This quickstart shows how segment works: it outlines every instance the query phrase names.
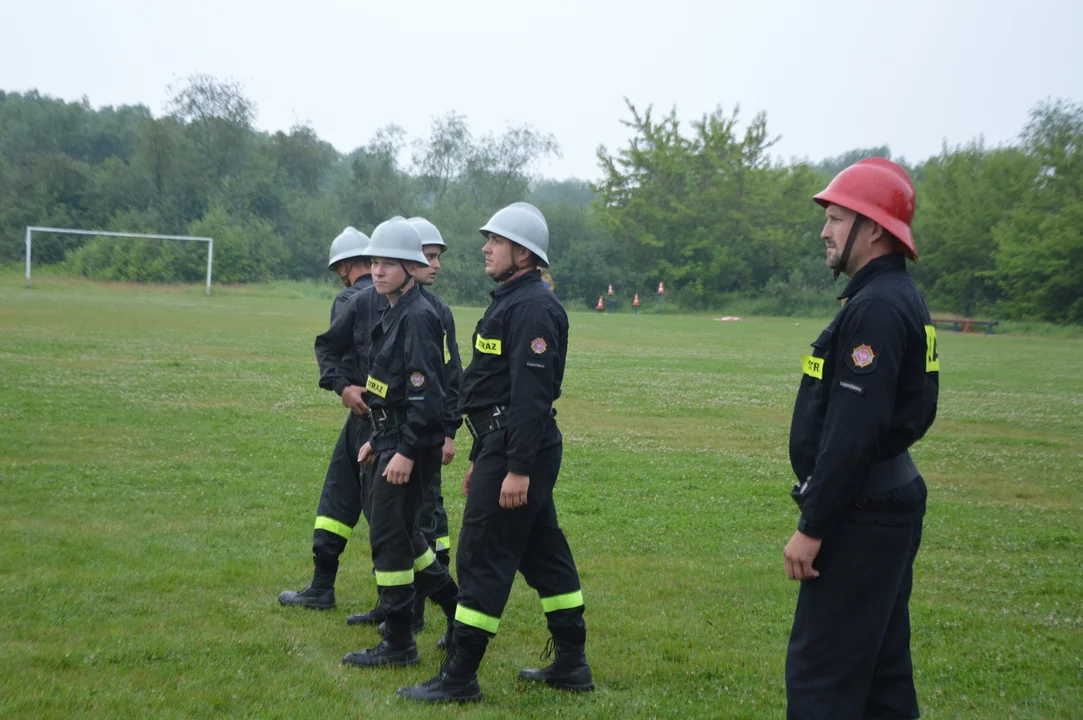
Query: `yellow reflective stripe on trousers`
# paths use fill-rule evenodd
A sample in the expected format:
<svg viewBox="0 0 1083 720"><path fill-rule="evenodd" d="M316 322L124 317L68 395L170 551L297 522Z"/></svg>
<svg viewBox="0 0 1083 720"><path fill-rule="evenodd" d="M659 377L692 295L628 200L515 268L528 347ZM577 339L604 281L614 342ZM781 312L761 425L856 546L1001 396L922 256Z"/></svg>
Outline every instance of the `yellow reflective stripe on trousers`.
<svg viewBox="0 0 1083 720"><path fill-rule="evenodd" d="M446 550L450 550L450 537L446 536L442 537L436 538L435 543L436 549L437 551Z"/></svg>
<svg viewBox="0 0 1083 720"><path fill-rule="evenodd" d="M496 635L500 620L501 619L492 617L471 609L458 605L456 609L455 620L463 624L490 632Z"/></svg>
<svg viewBox="0 0 1083 720"><path fill-rule="evenodd" d="M819 358L809 355L805 355L801 357L803 373L817 379L823 380L823 358Z"/></svg>
<svg viewBox="0 0 1083 720"><path fill-rule="evenodd" d="M434 552L430 549L427 548L425 553L415 559L413 568L416 573L424 570L436 560Z"/></svg>
<svg viewBox="0 0 1083 720"><path fill-rule="evenodd" d="M574 592L556 596L541 598L543 612L548 613L560 610L566 610L580 607L584 605L582 590Z"/></svg>
<svg viewBox="0 0 1083 720"><path fill-rule="evenodd" d="M375 570L375 576L377 585L386 587L391 586L399 586L411 584L414 579L414 569L399 571L385 571Z"/></svg>
<svg viewBox="0 0 1083 720"><path fill-rule="evenodd" d="M939 372L940 368L935 326L926 324L925 329L927 345L926 360L926 372Z"/></svg>
<svg viewBox="0 0 1083 720"><path fill-rule="evenodd" d="M351 527L334 519L324 516L317 516L315 523L315 529L328 531L340 536L347 540L351 537L352 531Z"/></svg>

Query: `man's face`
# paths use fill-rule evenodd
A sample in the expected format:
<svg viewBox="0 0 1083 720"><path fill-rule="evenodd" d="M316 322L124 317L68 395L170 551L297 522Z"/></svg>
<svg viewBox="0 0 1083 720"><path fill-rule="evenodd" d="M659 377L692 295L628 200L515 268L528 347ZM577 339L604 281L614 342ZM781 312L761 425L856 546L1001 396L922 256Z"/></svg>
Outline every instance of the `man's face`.
<svg viewBox="0 0 1083 720"><path fill-rule="evenodd" d="M825 210L826 221L821 236L826 242L826 263L829 269L845 272L845 268L838 267L853 223L857 216L855 212L834 204L829 204Z"/></svg>
<svg viewBox="0 0 1083 720"><path fill-rule="evenodd" d="M350 277L351 265L348 260L343 260L336 263L333 268L338 275L344 287L350 287L351 283Z"/></svg>
<svg viewBox="0 0 1083 720"><path fill-rule="evenodd" d="M430 286L434 284L438 272L441 266L440 262L440 258L444 248L439 245L425 245L423 248L423 254L429 262L429 267L419 266L417 271L413 273L414 278L417 283L424 286Z"/></svg>
<svg viewBox="0 0 1083 720"><path fill-rule="evenodd" d="M488 238L483 247L483 252L485 259L485 272L492 279L499 280L506 275L508 269L514 265L513 257L513 245L511 241L493 233L489 233Z"/></svg>
<svg viewBox="0 0 1083 720"><path fill-rule="evenodd" d="M406 278L403 262L397 259L379 258L373 258L371 262L371 270L373 282L377 292L383 297L397 292L402 286Z"/></svg>

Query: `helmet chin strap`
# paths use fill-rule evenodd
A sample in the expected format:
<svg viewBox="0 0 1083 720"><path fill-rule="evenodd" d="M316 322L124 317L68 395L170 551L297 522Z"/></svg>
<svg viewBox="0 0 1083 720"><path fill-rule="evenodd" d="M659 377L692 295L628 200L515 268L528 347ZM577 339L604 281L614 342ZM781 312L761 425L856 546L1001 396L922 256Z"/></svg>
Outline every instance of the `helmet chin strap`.
<svg viewBox="0 0 1083 720"><path fill-rule="evenodd" d="M403 270L404 274L404 281L399 287L396 292L401 296L404 289L413 279L412 275L408 270L406 266L404 261L400 262L400 266Z"/></svg>
<svg viewBox="0 0 1083 720"><path fill-rule="evenodd" d="M510 279L516 273L518 269L516 265L510 264L506 270L495 278L493 279L497 282L504 282Z"/></svg>
<svg viewBox="0 0 1083 720"><path fill-rule="evenodd" d="M508 281L519 269L516 263L513 261L506 270L493 279L498 283ZM514 259L515 250L521 247L518 243L511 242L512 248L512 255Z"/></svg>
<svg viewBox="0 0 1083 720"><path fill-rule="evenodd" d="M846 243L833 272L833 279L837 280L840 274L844 271L849 259L854 241L865 219L863 215L857 213L850 229Z"/></svg>

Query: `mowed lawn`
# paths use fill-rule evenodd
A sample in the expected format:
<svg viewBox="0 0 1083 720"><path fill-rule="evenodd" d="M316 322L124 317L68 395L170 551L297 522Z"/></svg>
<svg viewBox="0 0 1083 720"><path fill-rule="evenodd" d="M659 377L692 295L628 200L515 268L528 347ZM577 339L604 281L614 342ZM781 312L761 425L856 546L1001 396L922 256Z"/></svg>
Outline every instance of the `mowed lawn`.
<svg viewBox="0 0 1083 720"><path fill-rule="evenodd" d="M340 665L343 654L375 644L376 631L344 625L347 613L370 607L375 595L363 522L345 554L338 587L339 609L323 613L281 608L275 596L308 581L313 516L328 456L346 412L332 394L319 390L311 340L326 327L329 303L270 290L153 288L42 278L28 291L12 274L0 278L0 718L237 716L333 718L775 718L784 713L783 663L797 587L785 578L780 551L797 524L785 443L802 355L826 320L756 319L724 324L708 316L571 314L571 350L559 419L565 435L565 463L556 493L561 519L579 565L587 603L588 649L599 691L584 697L524 686L515 680L520 667L537 664L547 636L538 598L519 580L479 676L486 700L478 707L433 709L400 702L393 690L432 676L440 662L437 612L418 641L424 663L414 669L367 672ZM912 608L918 691L926 718L1083 718L1083 341L957 334L941 331L941 417L914 454L931 490ZM458 490L469 445L464 432L459 457L445 472L445 492L455 540L464 500ZM455 309L464 355L480 309Z"/></svg>

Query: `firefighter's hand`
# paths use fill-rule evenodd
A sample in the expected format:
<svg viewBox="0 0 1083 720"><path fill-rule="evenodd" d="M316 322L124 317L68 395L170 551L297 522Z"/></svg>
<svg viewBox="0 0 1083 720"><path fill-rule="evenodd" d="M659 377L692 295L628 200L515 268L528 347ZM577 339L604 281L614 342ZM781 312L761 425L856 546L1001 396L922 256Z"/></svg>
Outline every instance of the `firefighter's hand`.
<svg viewBox="0 0 1083 720"><path fill-rule="evenodd" d="M395 485L402 485L407 483L410 479L414 463L412 459L407 458L399 453L396 453L389 462L383 474L388 483Z"/></svg>
<svg viewBox="0 0 1083 720"><path fill-rule="evenodd" d="M507 509L516 509L523 506L527 503L527 499L529 484L529 476L509 472L506 476L502 484L499 503L502 508Z"/></svg>
<svg viewBox="0 0 1083 720"><path fill-rule="evenodd" d="M470 462L466 471L463 478L462 485L462 491L464 496L468 495L470 484L473 468L473 462Z"/></svg>
<svg viewBox="0 0 1083 720"><path fill-rule="evenodd" d="M369 409L363 399L363 394L367 391L363 388L355 385L349 385L344 389L341 397L342 405L355 414L360 415L369 413Z"/></svg>
<svg viewBox="0 0 1083 720"><path fill-rule="evenodd" d="M454 439L450 437L445 437L444 446L443 444L441 464L445 466L450 464L454 459L456 452L455 450Z"/></svg>
<svg viewBox="0 0 1083 720"><path fill-rule="evenodd" d="M372 463L374 458L372 447L370 442L366 442L360 449L358 456L358 464L367 465Z"/></svg>
<svg viewBox="0 0 1083 720"><path fill-rule="evenodd" d="M784 557L786 572L789 579L796 580L809 580L819 577L820 573L812 565L819 552L822 541L808 536L797 530L784 549Z"/></svg>

